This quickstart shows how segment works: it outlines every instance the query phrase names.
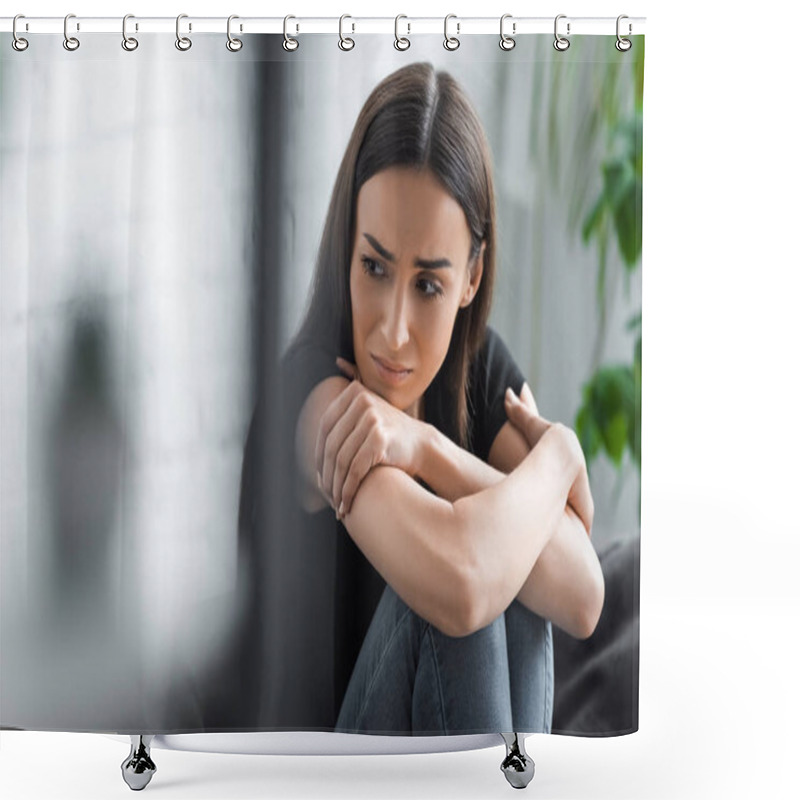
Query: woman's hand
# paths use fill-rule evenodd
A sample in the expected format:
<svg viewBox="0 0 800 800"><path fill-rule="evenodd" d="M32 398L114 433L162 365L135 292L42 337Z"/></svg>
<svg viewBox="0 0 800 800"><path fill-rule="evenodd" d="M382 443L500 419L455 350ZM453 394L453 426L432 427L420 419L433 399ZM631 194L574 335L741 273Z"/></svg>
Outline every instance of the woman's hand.
<svg viewBox="0 0 800 800"><path fill-rule="evenodd" d="M525 437L530 448L533 449L552 423L540 416L532 393L526 381L523 385L519 396L516 395L511 387L507 388L505 398L505 408L508 419Z"/></svg>
<svg viewBox="0 0 800 800"><path fill-rule="evenodd" d="M588 481L588 473L584 455L578 439L574 432L566 426L555 423L565 443L572 462L577 468L577 474L567 498L567 503L580 519L590 537L594 514L594 505ZM532 393L525 382L518 398L510 387L506 391L505 405L508 418L525 437L532 450L542 437L554 424L539 416Z"/></svg>
<svg viewBox="0 0 800 800"><path fill-rule="evenodd" d="M371 469L378 464L396 466L414 477L417 471L425 436L425 424L396 408L363 385L355 365L339 357L337 365L353 382L327 409L320 420L315 452L318 486L335 511L338 519L349 513L354 498L361 482Z"/></svg>

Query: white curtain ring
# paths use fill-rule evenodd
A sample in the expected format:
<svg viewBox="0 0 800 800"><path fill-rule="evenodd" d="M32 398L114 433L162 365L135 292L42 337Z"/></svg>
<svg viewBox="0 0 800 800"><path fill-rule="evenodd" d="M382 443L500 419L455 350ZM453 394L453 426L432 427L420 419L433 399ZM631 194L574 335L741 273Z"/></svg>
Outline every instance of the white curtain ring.
<svg viewBox="0 0 800 800"><path fill-rule="evenodd" d="M351 15L345 14L340 17L339 24L339 39L338 46L343 51L349 51L353 49L356 44L352 38L343 36L343 21L347 18L352 19ZM352 25L352 32L356 31L354 22Z"/></svg>
<svg viewBox="0 0 800 800"><path fill-rule="evenodd" d="M499 46L502 50L507 51L511 50L515 47L516 41L512 36L509 36L504 33L504 20L513 16L510 14L505 14L501 17L500 24L500 39ZM516 27L515 23L512 23L512 33L516 34Z"/></svg>
<svg viewBox="0 0 800 800"><path fill-rule="evenodd" d="M456 18L456 14L449 14L445 17L444 24L444 40L443 45L447 50L452 51L457 50L460 45L460 40L456 37L450 37L448 34L448 21L452 18ZM457 22L456 30L458 35L460 31L460 23Z"/></svg>
<svg viewBox="0 0 800 800"><path fill-rule="evenodd" d="M395 17L395 36L394 47L399 51L406 51L411 45L410 39L399 36L399 20L402 18L407 19L406 15L402 14ZM408 34L410 34L410 23L407 22Z"/></svg>
<svg viewBox="0 0 800 800"><path fill-rule="evenodd" d="M622 37L620 34L620 21L623 19L629 19L628 15L620 15L617 19L616 31L617 41L615 42L615 46L618 51L625 52L631 49L632 43L630 39ZM630 35L632 31L632 27L630 23L628 25L629 30L627 35Z"/></svg>
<svg viewBox="0 0 800 800"><path fill-rule="evenodd" d="M179 14L176 19L176 38L175 47L181 51L186 51L192 47L192 40L189 38L181 35L180 30L180 20L189 16L185 14ZM191 30L191 24L190 26L190 32Z"/></svg>
<svg viewBox="0 0 800 800"><path fill-rule="evenodd" d="M285 50L291 52L295 51L299 46L299 40L296 38L289 35L287 31L287 24L289 19L297 19L292 15L287 15L284 19L284 40L282 45Z"/></svg>
<svg viewBox="0 0 800 800"><path fill-rule="evenodd" d="M556 15L554 27L555 39L553 45L555 49L562 52L568 49L570 45L569 39L561 36L558 32L558 23L559 19L568 17L564 14ZM568 21L567 26L567 33L569 36L570 30L570 24Z"/></svg>
<svg viewBox="0 0 800 800"><path fill-rule="evenodd" d="M138 40L133 37L129 37L126 30L127 20L135 16L131 14L127 14L123 17L122 26L122 40L121 47L127 51L131 52L137 49L139 44Z"/></svg>
<svg viewBox="0 0 800 800"><path fill-rule="evenodd" d="M21 52L27 49L29 43L27 39L20 37L17 33L17 20L21 18L25 18L24 15L19 14L14 17L12 25L12 32L13 36L12 41L12 46L16 51Z"/></svg>
<svg viewBox="0 0 800 800"><path fill-rule="evenodd" d="M63 45L66 50L73 51L79 47L80 43L76 37L72 37L68 35L68 22L69 18L76 18L75 14L70 13L65 16L64 23L64 40Z"/></svg>
<svg viewBox="0 0 800 800"><path fill-rule="evenodd" d="M227 26L227 38L226 47L231 52L237 52L241 50L243 46L242 40L232 36L231 31L231 20L240 18L236 15L232 15L228 17Z"/></svg>

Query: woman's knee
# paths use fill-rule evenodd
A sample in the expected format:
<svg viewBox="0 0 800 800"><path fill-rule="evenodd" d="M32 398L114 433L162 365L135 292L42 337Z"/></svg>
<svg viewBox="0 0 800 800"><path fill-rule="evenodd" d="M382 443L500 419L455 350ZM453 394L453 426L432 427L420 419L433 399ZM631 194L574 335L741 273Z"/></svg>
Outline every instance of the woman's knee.
<svg viewBox="0 0 800 800"><path fill-rule="evenodd" d="M504 615L500 614L493 622L464 637L452 637L442 632L434 626L426 623L422 634L429 639L431 653L442 679L457 690L461 689L465 692L497 690L508 685L508 663L507 636Z"/></svg>
<svg viewBox="0 0 800 800"><path fill-rule="evenodd" d="M337 727L352 730L411 731L417 735L511 729L511 713L508 658L505 619L502 614L490 624L466 637L451 637L417 614L387 585L380 600L360 653L346 694Z"/></svg>
<svg viewBox="0 0 800 800"><path fill-rule="evenodd" d="M506 610L505 615L508 649L511 668L513 671L515 663L529 664L536 662L546 667L548 661L552 663L552 631L551 624L548 620L533 612L516 600Z"/></svg>
<svg viewBox="0 0 800 800"><path fill-rule="evenodd" d="M415 732L426 734L478 733L510 729L512 720L506 637L503 614L495 620L478 631L464 637L450 637L428 623L424 628L417 678L414 689L413 719Z"/></svg>

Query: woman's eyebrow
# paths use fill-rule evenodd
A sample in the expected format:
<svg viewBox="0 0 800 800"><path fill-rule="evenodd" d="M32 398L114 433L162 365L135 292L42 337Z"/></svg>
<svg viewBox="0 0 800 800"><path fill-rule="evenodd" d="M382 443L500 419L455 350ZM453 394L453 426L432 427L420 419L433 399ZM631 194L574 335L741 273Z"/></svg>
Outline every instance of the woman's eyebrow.
<svg viewBox="0 0 800 800"><path fill-rule="evenodd" d="M431 260L416 258L414 262L415 266L421 269L430 269L432 270L444 267L452 267L451 262L445 258ZM373 236L365 232L364 236L378 253L389 262L395 262L395 255L385 249Z"/></svg>

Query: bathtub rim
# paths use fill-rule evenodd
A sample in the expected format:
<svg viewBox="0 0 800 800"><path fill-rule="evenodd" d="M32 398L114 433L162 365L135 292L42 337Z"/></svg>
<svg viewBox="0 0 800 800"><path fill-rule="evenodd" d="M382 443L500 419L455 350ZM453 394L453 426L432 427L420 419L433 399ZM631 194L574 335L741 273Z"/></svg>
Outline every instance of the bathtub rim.
<svg viewBox="0 0 800 800"><path fill-rule="evenodd" d="M381 755L455 752L484 749L501 745L505 741L500 733L423 736L404 736L316 731L281 731L277 732L210 732L171 734L155 734L150 744L151 749L158 749L197 752L254 755ZM130 744L131 735L103 733L103 737Z"/></svg>

